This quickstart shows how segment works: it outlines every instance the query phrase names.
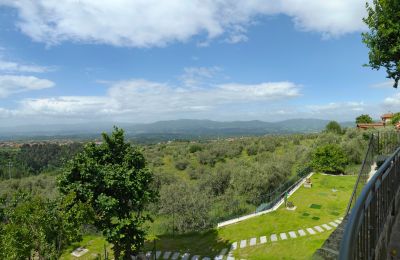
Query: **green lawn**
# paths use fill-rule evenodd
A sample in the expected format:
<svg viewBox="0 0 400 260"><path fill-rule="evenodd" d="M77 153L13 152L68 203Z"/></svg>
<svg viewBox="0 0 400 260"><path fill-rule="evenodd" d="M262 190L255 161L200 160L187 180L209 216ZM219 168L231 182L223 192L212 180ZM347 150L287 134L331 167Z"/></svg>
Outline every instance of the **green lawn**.
<svg viewBox="0 0 400 260"><path fill-rule="evenodd" d="M293 212L281 207L276 211L235 224L225 227L208 231L203 233L198 233L179 235L172 237L171 235L159 236L156 245L157 250L196 254L211 257L217 255L222 248L227 248L231 243L244 239L249 239L254 237L267 236L276 233L286 232L328 223L343 216L356 178L356 176L335 176L316 174L311 177L313 184L312 188L306 188L302 187L288 199L298 208ZM316 235L281 241L273 243L269 242L262 245L236 250L234 256L249 259L309 259L316 249L320 247L329 235L331 233L326 231ZM147 242L144 251L153 249L153 242ZM101 250L104 244L104 239L97 247ZM97 242L92 242L93 249L92 253L96 252L94 246ZM99 238L91 238L95 240ZM87 239L85 243L89 243ZM333 189L337 190L335 193Z"/></svg>
<svg viewBox="0 0 400 260"><path fill-rule="evenodd" d="M100 256L103 260L105 255L104 250L105 252L104 247L106 247L107 253L111 258L113 256L111 246L112 248L111 244L107 243L103 237L99 236L95 236L89 235L91 236L85 236L81 242L79 243L75 243L69 246L64 252L60 258L60 259L67 260L77 259L84 260L101 259L99 258ZM71 255L71 252L77 248L79 247L83 247L90 250L89 251L89 252L84 255L83 256L78 258Z"/></svg>

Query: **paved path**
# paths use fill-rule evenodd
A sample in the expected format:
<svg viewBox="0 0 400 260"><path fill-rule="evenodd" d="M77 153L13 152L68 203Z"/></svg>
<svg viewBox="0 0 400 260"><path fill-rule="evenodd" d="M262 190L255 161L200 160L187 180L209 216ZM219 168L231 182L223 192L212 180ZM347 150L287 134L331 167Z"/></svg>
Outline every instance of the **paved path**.
<svg viewBox="0 0 400 260"><path fill-rule="evenodd" d="M238 241L231 244L230 248L225 248L220 251L219 255L213 258L206 256L195 255L191 255L188 253L165 251L167 252L156 251L156 259L177 259L181 257L186 260L209 260L214 259L218 260L227 259L234 260L233 251L242 248L248 247L269 243L275 243L284 240L290 240L299 238L299 237L315 235L329 230L335 229L341 222L344 218L339 218L333 221L332 221L327 224L322 224L318 226L300 229L296 231L280 232L282 233L277 232L273 234L262 236L258 238L255 237ZM147 257L152 256L152 252L147 252L146 255Z"/></svg>

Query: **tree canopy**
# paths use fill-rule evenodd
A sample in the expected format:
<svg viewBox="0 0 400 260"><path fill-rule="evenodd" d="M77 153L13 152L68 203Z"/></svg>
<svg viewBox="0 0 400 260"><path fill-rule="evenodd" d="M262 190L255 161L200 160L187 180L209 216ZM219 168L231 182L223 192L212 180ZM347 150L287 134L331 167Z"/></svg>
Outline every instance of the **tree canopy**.
<svg viewBox="0 0 400 260"><path fill-rule="evenodd" d="M348 161L344 151L339 145L335 144L328 144L326 145L320 146L316 149L312 155L311 164L314 170L323 172L336 174L339 173L343 173L346 165Z"/></svg>
<svg viewBox="0 0 400 260"><path fill-rule="evenodd" d="M328 132L331 132L336 134L340 134L342 133L342 129L339 123L335 121L330 121L326 126L325 130Z"/></svg>
<svg viewBox="0 0 400 260"><path fill-rule="evenodd" d="M357 124L364 123L372 123L372 117L371 119L370 115L366 114L363 114L361 115L356 118L356 122Z"/></svg>
<svg viewBox="0 0 400 260"><path fill-rule="evenodd" d="M147 167L145 159L141 151L124 141L124 130L115 127L112 135L102 134L103 142L99 145L92 143L87 144L82 152L77 155L67 166L59 181L60 192L65 196L76 196L72 203L81 202L90 205L93 212L92 222L95 227L102 231L107 241L113 244L113 250L116 259L130 259L130 255L135 255L143 245L146 232L143 224L152 218L144 212L147 205L156 199L157 193L151 186L153 175Z"/></svg>
<svg viewBox="0 0 400 260"><path fill-rule="evenodd" d="M395 113L392 118L391 121L392 124L394 125L398 123L399 121L400 123L400 112L396 113Z"/></svg>
<svg viewBox="0 0 400 260"><path fill-rule="evenodd" d="M370 31L362 34L363 41L369 49L369 63L368 65L374 69L378 70L382 67L386 68L387 78L394 79L394 88L397 88L400 77L400 2L397 0L373 0L373 4L371 5L367 3L367 8L368 16L363 19L368 26Z"/></svg>

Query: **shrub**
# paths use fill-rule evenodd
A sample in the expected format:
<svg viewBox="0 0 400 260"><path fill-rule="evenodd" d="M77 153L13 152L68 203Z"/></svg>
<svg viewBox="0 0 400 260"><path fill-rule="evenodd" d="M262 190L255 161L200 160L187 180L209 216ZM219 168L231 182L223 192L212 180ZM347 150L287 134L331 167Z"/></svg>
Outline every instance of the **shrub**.
<svg viewBox="0 0 400 260"><path fill-rule="evenodd" d="M178 161L177 163L176 161L175 168L182 171L186 169L189 164L187 161Z"/></svg>
<svg viewBox="0 0 400 260"><path fill-rule="evenodd" d="M329 132L337 134L342 134L342 130L340 124L338 122L334 121L330 121L326 126L326 132Z"/></svg>
<svg viewBox="0 0 400 260"><path fill-rule="evenodd" d="M343 173L346 165L348 161L344 152L340 146L335 144L329 144L322 146L318 147L314 152L312 156L311 164L314 170L322 172L336 174Z"/></svg>
<svg viewBox="0 0 400 260"><path fill-rule="evenodd" d="M189 147L189 151L190 153L194 153L198 151L202 151L202 146L201 146L198 144L194 144Z"/></svg>

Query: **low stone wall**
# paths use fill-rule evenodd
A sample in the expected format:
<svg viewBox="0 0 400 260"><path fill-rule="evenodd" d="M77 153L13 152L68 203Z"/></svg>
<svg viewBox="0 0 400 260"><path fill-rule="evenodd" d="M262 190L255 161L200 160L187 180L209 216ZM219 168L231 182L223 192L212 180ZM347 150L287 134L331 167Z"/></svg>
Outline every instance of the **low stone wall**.
<svg viewBox="0 0 400 260"><path fill-rule="evenodd" d="M258 216L269 213L278 209L284 202L284 198L280 200L270 209L263 211L247 215L233 219L218 223L217 228L233 224ZM303 178L304 179L297 184L288 194L288 198L303 185L307 178L310 178L314 173L312 172Z"/></svg>

